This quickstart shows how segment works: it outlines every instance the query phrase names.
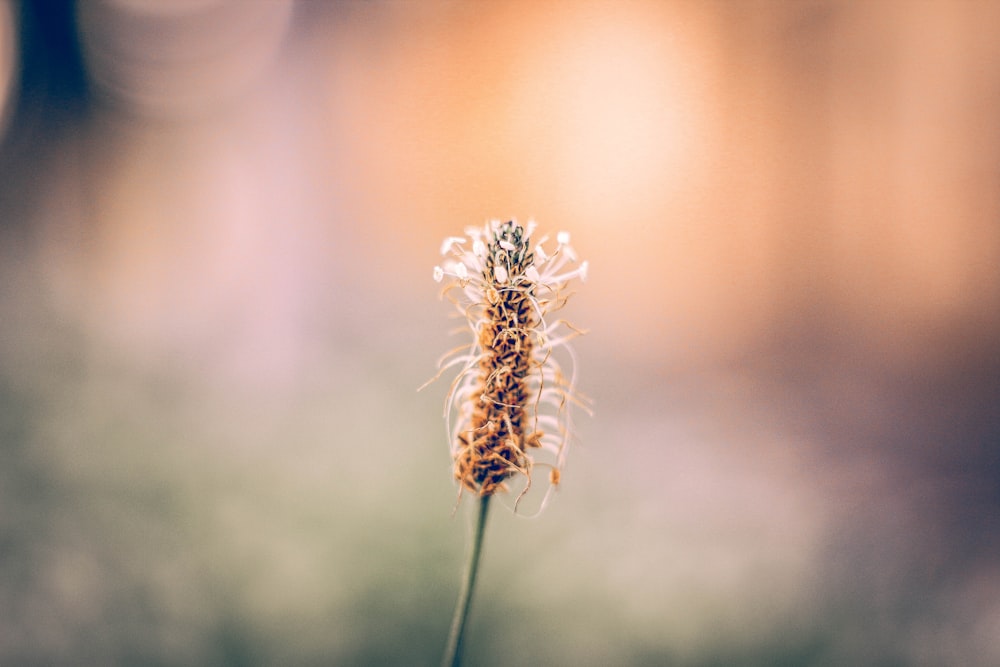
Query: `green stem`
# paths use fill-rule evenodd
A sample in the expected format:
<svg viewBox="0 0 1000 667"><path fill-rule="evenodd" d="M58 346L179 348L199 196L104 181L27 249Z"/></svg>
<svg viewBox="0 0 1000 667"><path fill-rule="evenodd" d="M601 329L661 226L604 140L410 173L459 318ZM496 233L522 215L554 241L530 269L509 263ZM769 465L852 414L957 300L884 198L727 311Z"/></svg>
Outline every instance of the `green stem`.
<svg viewBox="0 0 1000 667"><path fill-rule="evenodd" d="M461 663L462 652L465 629L481 556L490 495L480 497L479 508L465 572L448 639L442 664L443 667L458 667Z"/></svg>

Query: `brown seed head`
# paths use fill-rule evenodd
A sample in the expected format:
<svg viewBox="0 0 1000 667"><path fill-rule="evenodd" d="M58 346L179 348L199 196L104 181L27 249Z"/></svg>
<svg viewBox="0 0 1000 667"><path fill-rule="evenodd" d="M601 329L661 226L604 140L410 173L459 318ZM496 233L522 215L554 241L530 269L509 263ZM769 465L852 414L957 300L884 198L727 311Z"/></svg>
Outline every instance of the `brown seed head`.
<svg viewBox="0 0 1000 667"><path fill-rule="evenodd" d="M584 262L569 270L566 265L577 263L566 232L557 235L557 247L551 255L541 249L545 239L531 246L532 222L526 228L513 221L494 221L481 228L467 229L468 238L448 237L441 248L448 259L434 270L435 281L449 279L444 290L468 322L474 338L469 348L459 348L442 359L442 370L458 365L462 366L449 391L446 410L454 462L454 475L462 488L486 497L507 488L506 481L515 474L523 474L527 480L522 495L530 485L533 465L549 467L551 487L558 484L569 437L569 404L582 404L574 389L573 370L566 374L554 351L562 350L572 370L573 355L567 343L581 332L562 320L545 322L548 315L564 306L568 298L567 285L573 278L585 279L588 264ZM454 427L450 426L451 414L458 415Z"/></svg>
<svg viewBox="0 0 1000 667"><path fill-rule="evenodd" d="M455 476L464 487L485 496L504 488L504 481L518 471L525 472L530 463L526 456L527 447L538 447L542 434L533 428L526 415L530 393L527 383L534 366L532 334L540 324L531 300L535 283L521 279L532 260L523 228L510 221L499 227L487 249L484 277L493 288L479 330L479 344L483 351L478 367L478 382L469 429L458 433L458 451L455 457Z"/></svg>

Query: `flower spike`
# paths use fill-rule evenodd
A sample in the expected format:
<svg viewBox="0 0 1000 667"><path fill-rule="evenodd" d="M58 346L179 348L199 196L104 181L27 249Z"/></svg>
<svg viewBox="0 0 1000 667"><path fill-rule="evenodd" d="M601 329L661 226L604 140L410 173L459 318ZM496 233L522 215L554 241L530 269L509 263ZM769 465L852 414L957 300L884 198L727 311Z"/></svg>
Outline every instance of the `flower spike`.
<svg viewBox="0 0 1000 667"><path fill-rule="evenodd" d="M573 354L567 343L582 332L560 319L548 324L547 318L568 301L567 285L574 279L585 280L588 262L577 263L567 232L558 232L556 249L549 255L531 241L534 221L525 226L513 221L492 221L480 228L466 228L466 237L447 237L440 250L447 259L434 269L434 280L445 283L444 291L467 320L473 341L441 360L441 370L457 365L461 368L446 397L446 411L455 478L463 489L484 497L507 490L507 480L519 474L525 477L521 498L531 485L533 468L539 465L549 469L550 490L559 482L570 435L569 405L586 405L574 388ZM564 356L568 363L562 364L556 358Z"/></svg>

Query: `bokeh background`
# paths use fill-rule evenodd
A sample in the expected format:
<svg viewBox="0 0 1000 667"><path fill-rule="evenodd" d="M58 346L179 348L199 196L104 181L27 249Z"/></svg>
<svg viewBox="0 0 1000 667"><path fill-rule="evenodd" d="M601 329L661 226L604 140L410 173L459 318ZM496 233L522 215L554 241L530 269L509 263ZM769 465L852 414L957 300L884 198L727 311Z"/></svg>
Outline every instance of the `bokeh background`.
<svg viewBox="0 0 1000 667"><path fill-rule="evenodd" d="M457 510L441 414L447 380L416 393L455 339L431 274L442 238L491 218L537 219L542 231L568 230L592 270L565 313L589 333L577 345L581 389L595 401L595 417L577 414L577 434L560 491L538 519L493 513L470 630L469 663L481 665L997 665L1000 653L1000 3L987 1L503 2L284 2L277 0L1 0L0 31L0 665L417 665L437 662L457 593L469 508Z"/></svg>

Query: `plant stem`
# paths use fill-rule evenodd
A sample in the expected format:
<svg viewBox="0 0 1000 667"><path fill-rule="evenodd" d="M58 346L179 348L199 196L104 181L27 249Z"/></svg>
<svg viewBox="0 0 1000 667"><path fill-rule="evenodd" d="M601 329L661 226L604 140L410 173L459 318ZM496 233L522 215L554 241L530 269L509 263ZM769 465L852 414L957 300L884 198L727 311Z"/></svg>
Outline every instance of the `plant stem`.
<svg viewBox="0 0 1000 667"><path fill-rule="evenodd" d="M473 538L467 561L466 568L448 639L442 664L443 667L458 667L461 663L464 635L481 555L486 522L489 505L490 495L480 497L478 514L473 532Z"/></svg>

